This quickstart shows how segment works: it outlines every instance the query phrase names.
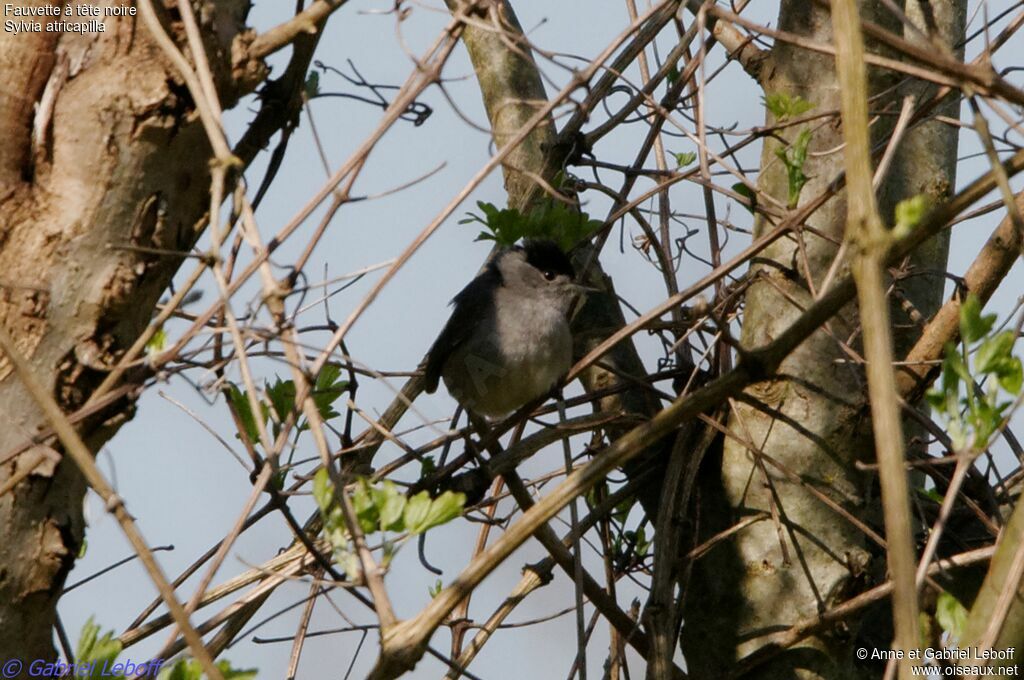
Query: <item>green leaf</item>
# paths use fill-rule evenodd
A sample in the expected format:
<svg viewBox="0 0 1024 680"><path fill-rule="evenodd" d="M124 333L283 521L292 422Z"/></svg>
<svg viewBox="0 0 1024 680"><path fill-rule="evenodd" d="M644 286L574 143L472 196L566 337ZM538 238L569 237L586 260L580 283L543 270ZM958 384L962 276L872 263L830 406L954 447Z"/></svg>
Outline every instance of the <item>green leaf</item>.
<svg viewBox="0 0 1024 680"><path fill-rule="evenodd" d="M75 654L76 663L85 665L94 664L92 671L87 676L75 675L79 677L98 678L102 677L111 679L124 678L123 674L118 674L116 668L111 669L117 657L122 652L122 643L114 636L113 631L108 631L100 637L100 626L94 622L94 617L90 617L82 628Z"/></svg>
<svg viewBox="0 0 1024 680"><path fill-rule="evenodd" d="M227 396L241 423L245 434L251 442L259 442L259 437L257 429L248 400L245 394L238 386L233 383L228 383L226 392ZM241 438L240 432L236 437Z"/></svg>
<svg viewBox="0 0 1024 680"><path fill-rule="evenodd" d="M636 540L635 547L636 555L643 557L647 556L649 552L650 543L647 539L645 529L640 526L635 535Z"/></svg>
<svg viewBox="0 0 1024 680"><path fill-rule="evenodd" d="M408 499L404 509L404 524L409 532L415 534L422 532L421 526L423 525L428 515L430 509L431 501L430 494L426 491L421 491Z"/></svg>
<svg viewBox="0 0 1024 680"><path fill-rule="evenodd" d="M360 480L357 484L352 495L352 503L361 528L364 533L372 533L377 530L379 522L379 514L374 497L374 489L364 480Z"/></svg>
<svg viewBox="0 0 1024 680"><path fill-rule="evenodd" d="M811 139L811 132L809 128L804 128L798 134L796 138L789 146L777 149L775 153L787 169L788 189L788 206L793 209L797 206L802 189L808 179L802 170L806 160L809 143Z"/></svg>
<svg viewBox="0 0 1024 680"><path fill-rule="evenodd" d="M923 218L928 209L928 197L924 194L920 194L899 202L895 209L895 223L892 235L897 238L903 238L911 233Z"/></svg>
<svg viewBox="0 0 1024 680"><path fill-rule="evenodd" d="M393 482L388 480L383 483L384 498L382 503L378 501L378 511L381 530L399 532L404 529L403 512L407 502L406 498L397 488Z"/></svg>
<svg viewBox="0 0 1024 680"><path fill-rule="evenodd" d="M320 93L319 84L319 72L315 71L310 71L308 74L304 84L304 91L307 99L315 98Z"/></svg>
<svg viewBox="0 0 1024 680"><path fill-rule="evenodd" d="M957 640L961 638L967 619L968 613L966 609L953 595L944 591L938 597L935 617L941 628L953 638Z"/></svg>
<svg viewBox="0 0 1024 680"><path fill-rule="evenodd" d="M90 616L86 623L84 624L80 633L79 640L75 655L76 659L83 659L92 651L96 643L97 637L100 630L100 626L94 622L94 617Z"/></svg>
<svg viewBox="0 0 1024 680"><path fill-rule="evenodd" d="M483 215L468 213L469 217L459 222L464 224L479 223L486 227L478 236L476 240L493 240L502 246L511 246L521 239L545 238L556 241L562 249L568 251L603 226L603 221L590 219L586 213L580 212L572 205L547 197L525 215L516 209L499 209L492 204L481 202L477 204Z"/></svg>
<svg viewBox="0 0 1024 680"><path fill-rule="evenodd" d="M407 526L408 530L414 534L422 533L436 526L444 524L461 515L466 499L465 494L446 491L431 501L425 517L415 528Z"/></svg>
<svg viewBox="0 0 1024 680"><path fill-rule="evenodd" d="M180 659L172 666L165 666L160 672L158 676L158 680L201 680L202 676L202 668L198 661L192 659Z"/></svg>
<svg viewBox="0 0 1024 680"><path fill-rule="evenodd" d="M679 79L680 73L677 66L674 64L670 66L670 67L666 77L668 84L673 84Z"/></svg>
<svg viewBox="0 0 1024 680"><path fill-rule="evenodd" d="M982 305L977 296L971 293L963 303L960 310L960 323L961 335L965 342L970 343L976 342L989 333L995 323L996 314L981 316Z"/></svg>
<svg viewBox="0 0 1024 680"><path fill-rule="evenodd" d="M672 152L677 165L677 169L687 166L695 162L697 155L695 152Z"/></svg>
<svg viewBox="0 0 1024 680"><path fill-rule="evenodd" d="M781 92L767 94L762 98L766 108L770 111L777 121L783 121L789 118L797 117L813 109L815 105L805 100L798 95L794 96Z"/></svg>
<svg viewBox="0 0 1024 680"><path fill-rule="evenodd" d="M314 476L312 493L317 504L322 513L326 513L331 507L334 501L333 492L333 487L326 469L321 468Z"/></svg>
<svg viewBox="0 0 1024 680"><path fill-rule="evenodd" d="M1011 357L1001 360L995 368L995 374L997 375L1000 386L1007 392L1016 396L1020 394L1024 380L1024 374L1022 374L1022 363L1020 359L1016 357Z"/></svg>
<svg viewBox="0 0 1024 680"><path fill-rule="evenodd" d="M437 579L434 584L434 585L428 588L428 592L433 599L438 596L443 589L443 584L441 580Z"/></svg>
<svg viewBox="0 0 1024 680"><path fill-rule="evenodd" d="M947 343L945 347L945 354L943 362L943 389L947 394L958 391L960 381L971 384L973 380L968 368L956 346L951 343Z"/></svg>
<svg viewBox="0 0 1024 680"><path fill-rule="evenodd" d="M736 193L746 198L748 202L740 203L744 208L753 215L756 214L757 198L756 193L748 186L741 182L739 182L732 185L732 190Z"/></svg>
<svg viewBox="0 0 1024 680"><path fill-rule="evenodd" d="M253 668L247 669L239 669L233 668L229 661L225 660L221 660L216 664L225 680L255 680L257 676L257 669Z"/></svg>
<svg viewBox="0 0 1024 680"><path fill-rule="evenodd" d="M947 410L947 399L944 391L938 388L932 388L927 391L925 395L926 402L934 410L940 413L945 413Z"/></svg>
<svg viewBox="0 0 1024 680"><path fill-rule="evenodd" d="M145 350L147 355L151 360L161 353L165 347L168 336L162 325L152 336L145 346Z"/></svg>
<svg viewBox="0 0 1024 680"><path fill-rule="evenodd" d="M314 387L312 397L322 418L326 421L341 415L331 407L344 393L350 383L340 378L342 371L341 366L334 364L325 364L318 375Z"/></svg>
<svg viewBox="0 0 1024 680"><path fill-rule="evenodd" d="M993 373L1000 362L1011 357L1011 352L1015 341L1014 332L1010 331L1004 331L993 336L986 338L978 348L974 361L975 371L980 374Z"/></svg>
<svg viewBox="0 0 1024 680"><path fill-rule="evenodd" d="M437 469L437 466L433 456L429 455L425 455L420 460L421 467L420 470L420 481L427 479L436 473Z"/></svg>
<svg viewBox="0 0 1024 680"><path fill-rule="evenodd" d="M987 447L990 439L1002 423L1004 411L1010 406L1010 401L995 406L986 399L974 401L969 414L969 421L974 430L973 447L980 450Z"/></svg>
<svg viewBox="0 0 1024 680"><path fill-rule="evenodd" d="M295 400L296 396L296 389L294 381L291 380L283 381L278 377L272 385L268 385L266 389L267 396L276 417L274 424L274 433L275 439L279 429L279 423L283 423L286 419L296 408Z"/></svg>
<svg viewBox="0 0 1024 680"><path fill-rule="evenodd" d="M620 524L624 524L626 521L635 504L636 500L633 496L629 496L618 503L611 513L613 520Z"/></svg>

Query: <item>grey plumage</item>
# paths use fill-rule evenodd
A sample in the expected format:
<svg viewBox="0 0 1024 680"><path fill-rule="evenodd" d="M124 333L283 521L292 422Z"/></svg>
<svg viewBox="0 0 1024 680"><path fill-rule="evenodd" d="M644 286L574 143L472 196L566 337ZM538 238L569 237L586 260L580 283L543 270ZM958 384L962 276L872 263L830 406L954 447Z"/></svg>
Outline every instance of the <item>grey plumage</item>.
<svg viewBox="0 0 1024 680"><path fill-rule="evenodd" d="M442 378L453 397L473 413L493 418L504 416L552 389L570 368L572 359L572 339L568 319L572 303L582 288L573 282L574 272L568 257L551 241L533 241L499 252L481 273L455 297L453 313L429 352L425 371L426 391L433 392Z"/></svg>

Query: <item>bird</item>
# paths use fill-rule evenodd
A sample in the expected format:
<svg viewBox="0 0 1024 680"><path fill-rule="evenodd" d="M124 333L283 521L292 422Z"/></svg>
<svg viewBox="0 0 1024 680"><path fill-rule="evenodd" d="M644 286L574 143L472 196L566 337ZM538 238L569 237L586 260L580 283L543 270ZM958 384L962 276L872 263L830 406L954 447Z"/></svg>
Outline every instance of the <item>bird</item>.
<svg viewBox="0 0 1024 680"><path fill-rule="evenodd" d="M442 378L450 394L471 413L492 420L501 418L551 391L567 373L572 363L573 342L569 319L574 301L586 288L574 282L575 272L569 257L553 240L537 239L500 250L477 276L452 299L453 312L429 351L424 371L426 392L433 394Z"/></svg>

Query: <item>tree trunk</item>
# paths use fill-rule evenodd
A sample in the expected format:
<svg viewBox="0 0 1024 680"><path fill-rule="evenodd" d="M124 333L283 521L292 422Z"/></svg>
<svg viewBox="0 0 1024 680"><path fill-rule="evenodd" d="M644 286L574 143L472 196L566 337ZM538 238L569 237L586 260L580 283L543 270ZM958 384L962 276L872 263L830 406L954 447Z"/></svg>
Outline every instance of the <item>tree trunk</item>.
<svg viewBox="0 0 1024 680"><path fill-rule="evenodd" d="M700 530L704 538L759 513L767 518L750 524L698 561L687 585L682 643L689 667L696 677L715 677L763 645L769 634L819 613L850 595L865 575L885 580L884 554L856 528L782 471L794 473L858 518L881 527L877 493L870 493L872 478L856 471L855 462L873 460L872 432L866 405L863 371L840 346L840 340L858 349L857 309L851 304L786 359L777 378L754 386L732 407L720 470L709 470L703 486ZM845 195L840 192L806 222L820 234L803 231L770 246L752 272L755 277L746 297L741 344L749 349L763 345L786 329L821 289L841 243L846 219ZM801 204L820 194L843 169L842 130L838 118L839 93L833 58L777 41L765 66L762 84L767 94L799 95L816 106L811 113L832 113L830 117L806 123L813 131L810 154L803 169L808 181L800 196ZM906 134L880 193L882 218L891 221L895 202L922 192L941 201L954 185L957 129L930 122ZM856 666L851 650L856 637L848 631L825 631L756 668L757 678L835 678L875 676L878 670ZM883 94L870 104L871 115L884 112L872 125L873 143L888 140L905 94L932 91L916 81L885 92L899 81L893 73L870 69L870 92ZM783 1L778 26L819 43L832 44L830 12L814 2ZM759 189L787 204L788 173L775 154L783 143L769 138L763 148ZM897 285L925 319L936 311L942 292L942 277L916 276ZM946 45L955 44L963 37L964 3L933 3ZM949 240L936 238L919 251L910 264L914 271L944 271ZM879 2L861 2L862 18L917 42ZM897 353L900 357L921 331L901 308L893 308ZM907 2L907 13L923 27L918 2ZM791 126L777 132L791 142L803 126ZM774 226L758 218L756 236ZM956 102L941 112L957 118ZM878 647L887 649L890 637L882 633ZM766 124L777 123L768 112Z"/></svg>
<svg viewBox="0 0 1024 680"><path fill-rule="evenodd" d="M43 33L0 34L0 69L6 81L0 99L0 265L0 321L66 413L73 413L85 404L100 381L147 325L154 306L183 259L177 255L153 254L153 250L183 252L195 244L209 204L209 145L191 98L139 17L104 17L105 31L82 34L45 32L46 20L80 20L67 17L40 17ZM57 599L82 543L84 482L71 460L63 459L55 465L41 465L0 499L0 659L52 659L52 634ZM38 459L37 450L25 450L48 426L4 356L0 354L0 485ZM224 0L199 9L207 51L225 107L238 99L230 75L232 39L242 30L248 2ZM94 451L131 415L127 397L80 420L76 426ZM180 29L176 12L167 11L163 21L170 30ZM38 6L38 1L21 0L16 7Z"/></svg>

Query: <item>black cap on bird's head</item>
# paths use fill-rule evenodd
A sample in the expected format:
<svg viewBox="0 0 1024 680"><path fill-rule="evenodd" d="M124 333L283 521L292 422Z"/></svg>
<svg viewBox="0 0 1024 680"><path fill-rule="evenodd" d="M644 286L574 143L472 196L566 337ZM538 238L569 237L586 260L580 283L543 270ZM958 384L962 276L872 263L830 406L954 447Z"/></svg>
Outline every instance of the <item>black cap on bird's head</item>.
<svg viewBox="0 0 1024 680"><path fill-rule="evenodd" d="M526 261L532 266L541 271L565 275L571 279L575 277L575 271L571 261L564 251L553 241L543 239L526 240L521 247L525 254Z"/></svg>

